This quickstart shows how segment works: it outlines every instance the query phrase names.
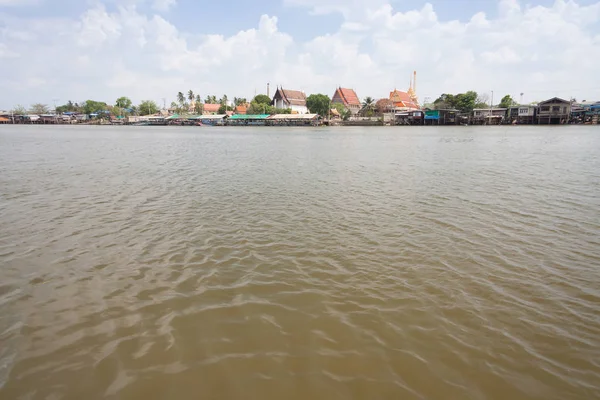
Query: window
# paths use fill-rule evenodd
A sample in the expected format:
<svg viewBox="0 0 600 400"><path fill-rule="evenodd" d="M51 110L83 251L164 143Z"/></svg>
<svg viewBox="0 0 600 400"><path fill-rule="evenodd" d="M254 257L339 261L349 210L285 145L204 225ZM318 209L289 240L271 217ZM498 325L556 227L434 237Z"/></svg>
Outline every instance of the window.
<svg viewBox="0 0 600 400"><path fill-rule="evenodd" d="M563 107L563 113L566 114L567 112L567 107Z"/></svg>
<svg viewBox="0 0 600 400"><path fill-rule="evenodd" d="M541 109L542 112L546 112L550 111L550 107L548 106L542 106Z"/></svg>
<svg viewBox="0 0 600 400"><path fill-rule="evenodd" d="M560 106L553 106L552 109L553 112L560 112Z"/></svg>

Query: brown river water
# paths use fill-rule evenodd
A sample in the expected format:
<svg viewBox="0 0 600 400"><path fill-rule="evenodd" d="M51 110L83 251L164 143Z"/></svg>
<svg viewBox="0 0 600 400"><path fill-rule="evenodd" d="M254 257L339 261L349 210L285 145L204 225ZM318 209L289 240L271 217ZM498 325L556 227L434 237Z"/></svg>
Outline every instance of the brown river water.
<svg viewBox="0 0 600 400"><path fill-rule="evenodd" d="M600 399L600 126L547 127L253 128L88 127L0 126L0 399L512 399Z"/></svg>

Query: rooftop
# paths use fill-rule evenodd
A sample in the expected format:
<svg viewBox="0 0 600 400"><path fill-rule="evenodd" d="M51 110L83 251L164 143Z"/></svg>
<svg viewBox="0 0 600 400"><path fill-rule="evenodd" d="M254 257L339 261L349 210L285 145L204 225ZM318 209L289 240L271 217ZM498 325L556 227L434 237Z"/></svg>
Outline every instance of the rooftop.
<svg viewBox="0 0 600 400"><path fill-rule="evenodd" d="M302 91L294 90L289 90L281 88L278 88L275 96L279 95L285 102L291 105L306 106L306 95Z"/></svg>
<svg viewBox="0 0 600 400"><path fill-rule="evenodd" d="M341 97L343 102L346 106L350 105L357 106L361 106L361 103L355 91L352 89L343 88L339 87L334 94L334 98L338 93L340 98Z"/></svg>

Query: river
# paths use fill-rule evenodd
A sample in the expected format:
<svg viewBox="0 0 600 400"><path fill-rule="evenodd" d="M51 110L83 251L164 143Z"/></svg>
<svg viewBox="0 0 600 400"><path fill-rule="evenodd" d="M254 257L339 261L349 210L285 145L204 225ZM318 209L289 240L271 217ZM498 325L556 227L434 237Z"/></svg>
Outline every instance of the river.
<svg viewBox="0 0 600 400"><path fill-rule="evenodd" d="M478 399L600 399L600 126L540 127L233 128L46 126L0 126L0 398L5 399Z"/></svg>

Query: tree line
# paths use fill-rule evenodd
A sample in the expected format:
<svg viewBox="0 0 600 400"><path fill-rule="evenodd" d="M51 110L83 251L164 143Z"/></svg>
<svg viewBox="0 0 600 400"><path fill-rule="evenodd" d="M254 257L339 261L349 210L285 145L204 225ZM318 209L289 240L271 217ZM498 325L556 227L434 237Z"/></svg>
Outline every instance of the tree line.
<svg viewBox="0 0 600 400"><path fill-rule="evenodd" d="M450 94L443 94L435 100L431 106L434 109L455 109L468 114L477 108L488 108L494 106L488 103L489 99L487 94L479 94L474 91L467 91L466 93ZM505 95L501 100L497 107L504 108L508 108L517 104L510 95Z"/></svg>
<svg viewBox="0 0 600 400"><path fill-rule="evenodd" d="M177 114L188 113L203 114L204 104L220 104L218 114L224 114L229 111L233 111L235 107L245 105L249 114L291 114L291 109L280 109L271 105L271 99L263 94L256 95L249 103L244 97L234 97L232 106L226 94L219 98L214 95L207 95L203 101L200 95L190 90L186 93L178 92L175 101L170 104L172 110ZM75 113L124 116L131 115L150 115L158 113L160 108L154 100L145 100L136 105L127 97L123 96L118 98L113 105L101 101L87 100L81 103L69 101L65 104L56 107L56 113L74 112ZM479 94L473 90L465 93L451 94L443 94L432 103L424 106L433 109L455 109L468 114L476 108L486 108L490 107L487 94ZM312 94L307 97L306 104L310 112L324 116L329 115L331 109L336 110L344 121L350 117L350 112L341 104L331 102L331 98L324 94ZM362 103L362 115L371 116L381 114L394 107L393 102L386 98L376 101L371 97L366 97ZM15 106L11 113L16 115L33 114L47 114L52 111L47 104L35 103L28 109L21 105ZM510 95L506 95L501 100L497 107L507 108L517 104Z"/></svg>

